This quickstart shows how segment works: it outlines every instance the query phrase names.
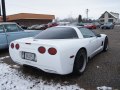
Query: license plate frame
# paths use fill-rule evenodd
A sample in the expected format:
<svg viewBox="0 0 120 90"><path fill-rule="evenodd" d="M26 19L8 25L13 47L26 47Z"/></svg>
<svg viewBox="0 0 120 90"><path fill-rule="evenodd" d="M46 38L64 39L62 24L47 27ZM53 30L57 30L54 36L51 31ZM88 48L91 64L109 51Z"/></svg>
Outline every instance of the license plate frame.
<svg viewBox="0 0 120 90"><path fill-rule="evenodd" d="M27 52L21 52L21 58L27 60L36 62L36 57L35 53Z"/></svg>

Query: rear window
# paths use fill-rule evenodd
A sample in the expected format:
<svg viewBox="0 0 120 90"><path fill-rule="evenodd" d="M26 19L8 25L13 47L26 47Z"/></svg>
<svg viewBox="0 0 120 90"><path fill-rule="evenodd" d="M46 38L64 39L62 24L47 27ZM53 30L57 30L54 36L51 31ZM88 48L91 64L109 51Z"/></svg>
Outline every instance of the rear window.
<svg viewBox="0 0 120 90"><path fill-rule="evenodd" d="M78 36L76 32L73 28L65 27L52 27L54 28L50 28L44 31L43 31L36 36L35 35L35 39L71 39L78 38Z"/></svg>

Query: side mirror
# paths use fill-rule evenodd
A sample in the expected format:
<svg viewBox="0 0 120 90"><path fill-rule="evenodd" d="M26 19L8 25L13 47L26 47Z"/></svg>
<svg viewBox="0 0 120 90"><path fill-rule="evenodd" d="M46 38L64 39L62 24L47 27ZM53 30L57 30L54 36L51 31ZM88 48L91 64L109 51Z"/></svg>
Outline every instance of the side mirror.
<svg viewBox="0 0 120 90"><path fill-rule="evenodd" d="M95 35L98 37L101 37L101 35L99 34Z"/></svg>

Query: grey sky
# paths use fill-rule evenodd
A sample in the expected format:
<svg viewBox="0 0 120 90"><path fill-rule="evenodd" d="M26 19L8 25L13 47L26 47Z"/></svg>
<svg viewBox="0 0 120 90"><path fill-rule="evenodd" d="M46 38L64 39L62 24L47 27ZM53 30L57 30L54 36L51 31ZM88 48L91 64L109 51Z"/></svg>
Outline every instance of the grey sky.
<svg viewBox="0 0 120 90"><path fill-rule="evenodd" d="M120 13L120 0L5 0L6 2L6 11L8 15L12 14L21 13L30 13L47 14L51 14L55 15L55 16L60 18L64 18L69 16L76 17L80 14L84 17L86 17L86 12L85 12L88 7L89 11L89 17L93 19L97 19L104 11L110 11L118 13Z"/></svg>

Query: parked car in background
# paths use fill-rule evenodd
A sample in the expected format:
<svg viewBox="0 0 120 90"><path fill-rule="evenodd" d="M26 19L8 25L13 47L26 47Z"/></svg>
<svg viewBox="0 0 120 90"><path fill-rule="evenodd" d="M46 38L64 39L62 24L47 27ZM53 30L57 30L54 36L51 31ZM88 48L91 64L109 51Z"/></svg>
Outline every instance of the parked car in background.
<svg viewBox="0 0 120 90"><path fill-rule="evenodd" d="M9 45L11 41L18 39L27 37L31 37L41 32L42 31L34 30L25 30L20 27L20 26L15 23L9 22L5 22L7 23L0 23L0 49L3 49L8 48Z"/></svg>
<svg viewBox="0 0 120 90"><path fill-rule="evenodd" d="M31 30L35 30L35 27L39 26L37 25L39 24L34 24L36 25L33 25L27 28L27 29Z"/></svg>
<svg viewBox="0 0 120 90"><path fill-rule="evenodd" d="M37 26L34 28L37 30L44 30L48 28L48 25L46 24L42 24Z"/></svg>
<svg viewBox="0 0 120 90"><path fill-rule="evenodd" d="M58 22L58 25L61 26L69 25L71 23L69 22Z"/></svg>
<svg viewBox="0 0 120 90"><path fill-rule="evenodd" d="M106 23L102 25L101 24L101 29L113 29L114 28L114 24L112 22L108 22Z"/></svg>
<svg viewBox="0 0 120 90"><path fill-rule="evenodd" d="M98 53L102 51L106 51L108 48L108 39L107 35L103 34L97 34L91 30L90 30L86 28L74 26L59 26L55 27L49 28L48 29L43 31L36 36L32 38L19 39L19 40L12 41L9 47L9 49L10 55L13 61L19 64L23 65L27 65L31 66L36 67L46 72L59 74L63 75L68 74L73 72L77 74L80 74L84 72L88 61L88 57L89 59L91 58Z"/></svg>
<svg viewBox="0 0 120 90"><path fill-rule="evenodd" d="M96 29L97 28L95 24L91 23L84 23L84 27L90 29Z"/></svg>
<svg viewBox="0 0 120 90"><path fill-rule="evenodd" d="M96 28L100 28L100 23L97 22L93 22L94 25L96 25Z"/></svg>
<svg viewBox="0 0 120 90"><path fill-rule="evenodd" d="M47 24L48 26L48 28L56 26L60 25L59 24L55 22L52 22Z"/></svg>
<svg viewBox="0 0 120 90"><path fill-rule="evenodd" d="M73 22L75 23L71 23L70 25L79 26L84 26L84 23Z"/></svg>
<svg viewBox="0 0 120 90"><path fill-rule="evenodd" d="M27 29L28 27L24 25L19 26L23 29Z"/></svg>

